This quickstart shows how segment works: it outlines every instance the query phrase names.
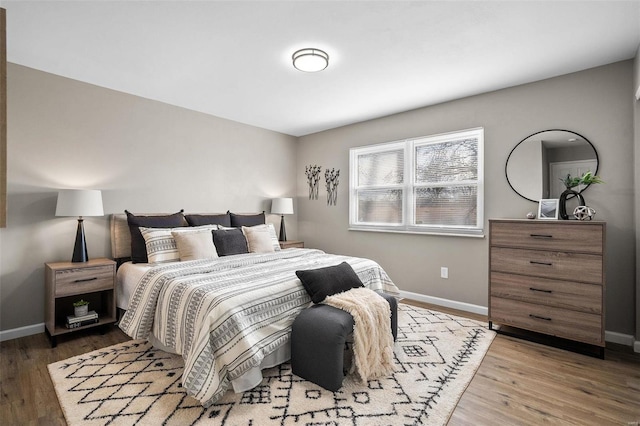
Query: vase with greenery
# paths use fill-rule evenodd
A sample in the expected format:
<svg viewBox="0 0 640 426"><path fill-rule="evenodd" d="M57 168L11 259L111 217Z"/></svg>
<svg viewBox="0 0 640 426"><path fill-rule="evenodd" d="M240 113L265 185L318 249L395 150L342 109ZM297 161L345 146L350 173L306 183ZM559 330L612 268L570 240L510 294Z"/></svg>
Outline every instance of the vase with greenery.
<svg viewBox="0 0 640 426"><path fill-rule="evenodd" d="M74 309L74 315L77 317L85 315L87 315L89 302L82 300L80 300L73 303Z"/></svg>
<svg viewBox="0 0 640 426"><path fill-rule="evenodd" d="M577 197L579 206L585 206L584 198L581 193L589 185L594 184L603 183L600 177L591 173L589 170L580 177L572 177L569 173L565 178L561 178L566 188L560 196L559 203L559 217L565 220L569 219L566 207L567 201ZM580 185L584 185L586 187L579 191L572 189Z"/></svg>

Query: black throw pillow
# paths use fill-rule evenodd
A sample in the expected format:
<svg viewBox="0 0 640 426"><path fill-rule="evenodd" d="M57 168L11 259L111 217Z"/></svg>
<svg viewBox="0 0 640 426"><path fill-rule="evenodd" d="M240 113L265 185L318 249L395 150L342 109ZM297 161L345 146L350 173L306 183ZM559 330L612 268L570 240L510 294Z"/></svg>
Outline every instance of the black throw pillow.
<svg viewBox="0 0 640 426"><path fill-rule="evenodd" d="M215 224L220 225L227 227L231 227L231 219L229 213L224 213L222 214L200 215L188 214L190 215L184 215L190 227L191 226L196 226L211 225Z"/></svg>
<svg viewBox="0 0 640 426"><path fill-rule="evenodd" d="M229 213L231 221L231 226L239 228L243 226L248 227L264 224L266 223L265 217L265 213L263 212L259 214L253 214L249 215L245 214L239 214Z"/></svg>
<svg viewBox="0 0 640 426"><path fill-rule="evenodd" d="M230 255L248 253L248 248L246 239L241 229L230 229L228 230L218 230L212 231L214 245L219 257Z"/></svg>
<svg viewBox="0 0 640 426"><path fill-rule="evenodd" d="M183 210L174 214L166 215L149 216L135 215L125 210L130 231L131 237L131 257L133 263L148 263L145 240L140 231L139 227L162 228L167 228L182 227L187 225L183 214Z"/></svg>
<svg viewBox="0 0 640 426"><path fill-rule="evenodd" d="M343 262L338 265L308 270L302 270L296 271L296 274L311 297L312 301L317 304L323 301L326 297L355 288L365 287L353 269L348 263Z"/></svg>

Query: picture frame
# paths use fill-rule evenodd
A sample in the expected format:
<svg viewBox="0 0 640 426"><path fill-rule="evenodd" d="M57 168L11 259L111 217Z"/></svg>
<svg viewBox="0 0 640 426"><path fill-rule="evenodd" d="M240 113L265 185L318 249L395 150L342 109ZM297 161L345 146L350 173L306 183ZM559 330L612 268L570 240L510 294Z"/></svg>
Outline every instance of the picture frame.
<svg viewBox="0 0 640 426"><path fill-rule="evenodd" d="M558 218L559 203L559 199L540 199L539 201L538 214L538 218L541 219L557 220Z"/></svg>

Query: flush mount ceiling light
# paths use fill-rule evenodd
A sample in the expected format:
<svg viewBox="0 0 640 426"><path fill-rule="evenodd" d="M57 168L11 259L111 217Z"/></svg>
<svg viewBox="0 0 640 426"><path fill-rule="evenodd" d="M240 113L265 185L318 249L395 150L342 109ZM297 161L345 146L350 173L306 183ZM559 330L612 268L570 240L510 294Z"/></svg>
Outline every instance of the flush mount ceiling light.
<svg viewBox="0 0 640 426"><path fill-rule="evenodd" d="M324 70L328 66L329 56L327 53L321 50L313 48L305 48L297 51L292 55L293 65L296 69L306 72L316 72Z"/></svg>

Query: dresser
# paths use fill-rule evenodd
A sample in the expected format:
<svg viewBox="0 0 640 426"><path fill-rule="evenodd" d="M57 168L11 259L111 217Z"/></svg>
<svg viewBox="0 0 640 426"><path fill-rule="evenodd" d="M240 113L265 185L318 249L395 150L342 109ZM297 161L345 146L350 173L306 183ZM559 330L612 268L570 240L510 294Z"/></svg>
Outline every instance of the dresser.
<svg viewBox="0 0 640 426"><path fill-rule="evenodd" d="M602 357L604 345L605 247L606 223L598 221L512 220L496 219L489 221L489 327L496 323L596 346Z"/></svg>

